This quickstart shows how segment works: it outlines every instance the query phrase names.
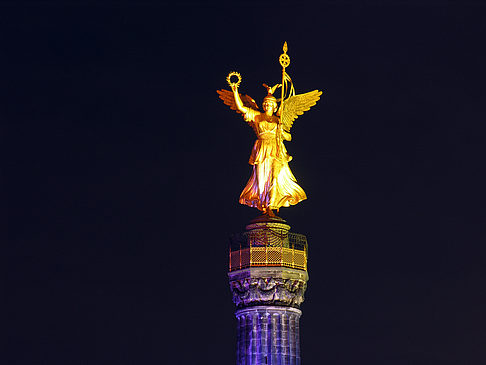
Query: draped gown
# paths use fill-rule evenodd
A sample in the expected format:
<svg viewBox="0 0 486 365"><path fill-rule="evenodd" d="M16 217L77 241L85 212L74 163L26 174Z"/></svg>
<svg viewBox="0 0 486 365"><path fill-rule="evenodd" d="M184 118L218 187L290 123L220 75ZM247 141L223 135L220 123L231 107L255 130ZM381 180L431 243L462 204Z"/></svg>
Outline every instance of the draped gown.
<svg viewBox="0 0 486 365"><path fill-rule="evenodd" d="M289 167L288 162L293 158L288 155L281 137L277 142L278 116L268 116L255 110L250 109L244 115L245 120L252 126L257 136L257 139L254 144L249 161L252 166L252 172L248 182L241 194L239 200L240 203L264 211L269 208L278 210L282 206L287 207L306 199L306 195L303 189L297 184L296 180ZM290 140L290 134L283 130L282 137L287 140Z"/></svg>

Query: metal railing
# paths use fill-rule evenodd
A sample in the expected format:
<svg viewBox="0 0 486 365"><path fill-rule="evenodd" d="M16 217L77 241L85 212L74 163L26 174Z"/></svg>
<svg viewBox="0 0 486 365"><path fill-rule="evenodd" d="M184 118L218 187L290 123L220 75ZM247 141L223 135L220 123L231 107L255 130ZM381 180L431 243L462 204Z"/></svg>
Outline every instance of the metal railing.
<svg viewBox="0 0 486 365"><path fill-rule="evenodd" d="M249 267L276 266L288 267L303 270L307 270L307 241L304 235L293 233L283 230L266 229L253 232L252 231L234 235L230 239L229 270L233 271Z"/></svg>

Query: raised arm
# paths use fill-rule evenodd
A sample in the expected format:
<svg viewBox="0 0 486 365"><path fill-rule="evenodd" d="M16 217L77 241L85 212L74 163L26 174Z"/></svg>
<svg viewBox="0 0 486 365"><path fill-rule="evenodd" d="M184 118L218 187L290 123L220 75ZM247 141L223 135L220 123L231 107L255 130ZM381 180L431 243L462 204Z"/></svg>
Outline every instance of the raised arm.
<svg viewBox="0 0 486 365"><path fill-rule="evenodd" d="M232 90L234 95L236 105L239 111L244 114L249 113L247 112L252 109L249 108L244 106L238 91L238 87L235 85L231 85Z"/></svg>

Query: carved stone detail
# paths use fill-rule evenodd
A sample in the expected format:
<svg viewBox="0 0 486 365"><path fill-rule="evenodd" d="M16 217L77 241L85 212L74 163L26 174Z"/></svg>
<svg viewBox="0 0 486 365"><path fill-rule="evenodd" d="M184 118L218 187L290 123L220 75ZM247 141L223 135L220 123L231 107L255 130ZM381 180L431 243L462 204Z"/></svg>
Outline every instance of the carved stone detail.
<svg viewBox="0 0 486 365"><path fill-rule="evenodd" d="M238 308L257 305L268 305L287 306L299 308L304 299L304 293L306 289L307 273L304 271L285 268L251 268L228 274L230 277L230 286L233 296L233 301Z"/></svg>

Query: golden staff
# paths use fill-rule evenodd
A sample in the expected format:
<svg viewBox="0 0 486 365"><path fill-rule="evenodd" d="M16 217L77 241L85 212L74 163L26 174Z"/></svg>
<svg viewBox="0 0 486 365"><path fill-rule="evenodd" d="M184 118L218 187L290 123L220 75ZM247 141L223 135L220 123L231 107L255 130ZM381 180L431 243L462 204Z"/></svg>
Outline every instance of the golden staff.
<svg viewBox="0 0 486 365"><path fill-rule="evenodd" d="M278 123L278 130L276 135L277 149L277 155L279 155L279 148L281 135L280 131L281 123L283 117L284 109L285 88L286 74L285 69L289 66L290 62L290 58L287 54L288 47L287 46L287 42L284 42L283 49L284 53L279 56L279 62L282 67L282 75L281 94L280 117Z"/></svg>

